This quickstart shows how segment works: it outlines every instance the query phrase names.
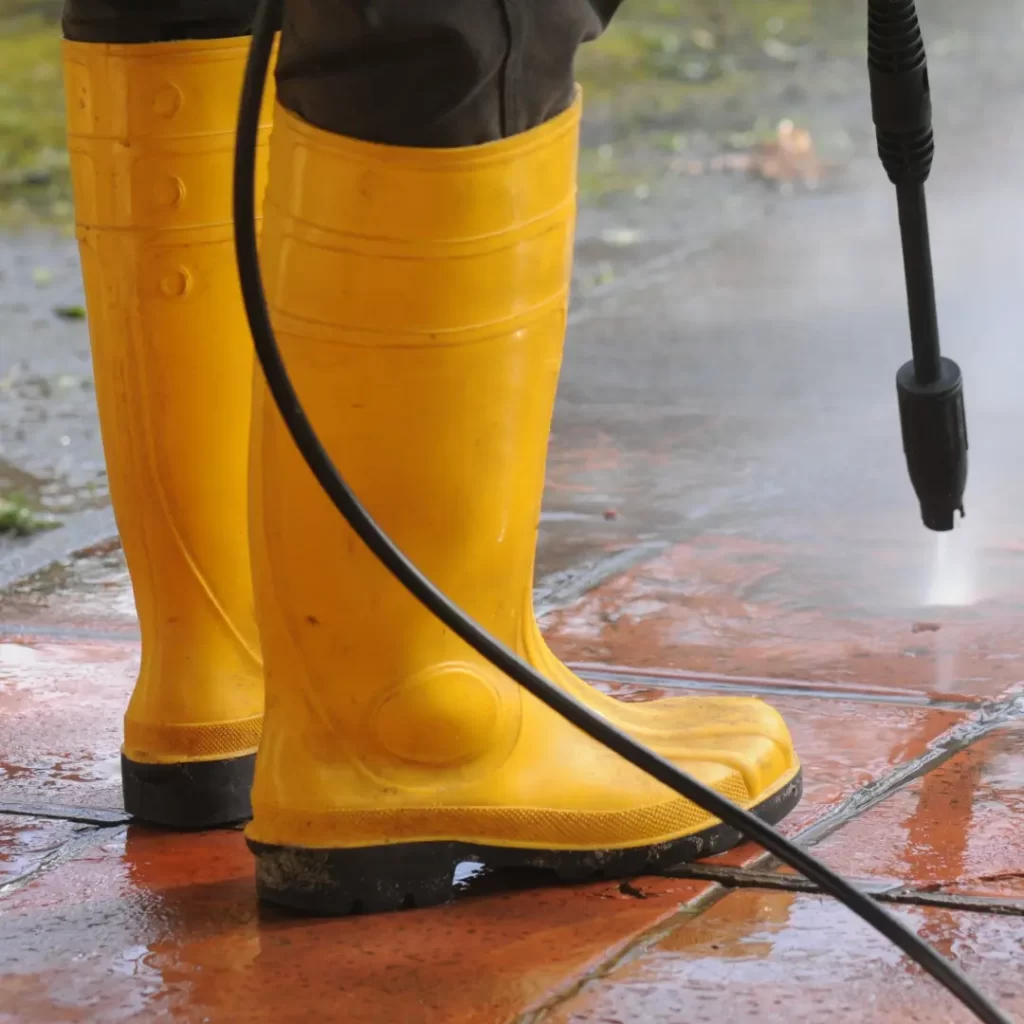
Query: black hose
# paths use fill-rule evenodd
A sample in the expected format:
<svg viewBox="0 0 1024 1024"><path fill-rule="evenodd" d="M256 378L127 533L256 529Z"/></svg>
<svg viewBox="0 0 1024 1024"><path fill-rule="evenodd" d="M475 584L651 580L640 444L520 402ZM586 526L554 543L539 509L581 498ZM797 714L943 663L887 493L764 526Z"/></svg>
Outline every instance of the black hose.
<svg viewBox="0 0 1024 1024"><path fill-rule="evenodd" d="M548 680L468 617L419 571L381 530L339 474L307 418L284 365L270 320L259 267L255 211L255 170L260 111L282 0L262 0L254 22L252 45L245 74L237 130L234 175L234 210L236 253L244 303L259 360L271 394L296 445L316 479L345 520L377 558L415 598L480 655L577 728L646 773L754 841L833 896L895 944L986 1024L1013 1024L1009 1019L980 993L959 970L874 901L767 824L694 779L611 724Z"/></svg>

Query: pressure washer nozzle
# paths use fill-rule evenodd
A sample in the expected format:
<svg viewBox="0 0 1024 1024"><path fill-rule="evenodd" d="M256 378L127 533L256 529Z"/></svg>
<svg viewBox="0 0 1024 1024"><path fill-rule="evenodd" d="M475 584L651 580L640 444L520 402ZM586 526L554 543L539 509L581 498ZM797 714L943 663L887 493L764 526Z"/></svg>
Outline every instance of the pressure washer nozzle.
<svg viewBox="0 0 1024 1024"><path fill-rule="evenodd" d="M920 503L922 519L928 529L941 533L954 529L956 511L964 516L963 497L967 480L968 446L961 371L958 365L948 358L941 358L939 378L930 384L918 384L913 362L906 363L897 373L897 387L904 448L910 477Z"/></svg>

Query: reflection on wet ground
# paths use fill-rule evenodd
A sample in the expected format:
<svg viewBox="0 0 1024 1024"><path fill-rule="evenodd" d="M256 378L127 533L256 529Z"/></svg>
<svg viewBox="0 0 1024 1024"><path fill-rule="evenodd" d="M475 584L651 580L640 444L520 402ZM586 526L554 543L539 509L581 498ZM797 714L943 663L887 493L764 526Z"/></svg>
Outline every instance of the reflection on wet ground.
<svg viewBox="0 0 1024 1024"><path fill-rule="evenodd" d="M0 1018L20 1021L153 1019L304 1021L315 1015L350 1021L581 1021L762 1019L782 1011L792 1020L965 1020L874 936L749 846L671 876L563 888L542 874L491 872L467 866L454 904L437 910L335 921L299 920L258 909L249 858L239 831L174 836L122 825L117 787L118 722L138 664L129 586L117 548L101 550L14 590L0 602L0 843ZM565 554L550 534L541 550L547 635L563 653L602 655L576 666L598 686L624 701L648 700L679 691L756 693L774 702L790 723L808 775L805 799L783 828L888 901L1013 1009L1024 1008L1016 983L1015 953L1024 937L1024 850L1014 824L1024 790L1023 714L1017 677L987 666L981 651L1013 653L1008 632L981 616L950 636L967 649L951 687L934 684L935 652L908 657L898 644L933 645L950 623L842 601L813 614L805 610L799 572L781 572L777 587L757 590L765 558L785 567L786 551L732 535L666 547L601 541L578 573L564 571ZM733 602L709 613L706 601Z"/></svg>
<svg viewBox="0 0 1024 1024"><path fill-rule="evenodd" d="M691 925L679 928L606 977L589 983L547 1019L560 1024L605 1024L610 1021L642 1020L654 1024L708 1024L726 1019L742 1024L784 1019L817 1024L835 1020L875 1023L938 1021L965 1024L973 1018L917 973L908 971L889 945L837 903L791 893L744 891L730 894ZM1012 1014L1024 1012L1024 997L1019 980L1021 921L1013 918L934 908L917 908L899 912L906 922L947 956L952 956Z"/></svg>

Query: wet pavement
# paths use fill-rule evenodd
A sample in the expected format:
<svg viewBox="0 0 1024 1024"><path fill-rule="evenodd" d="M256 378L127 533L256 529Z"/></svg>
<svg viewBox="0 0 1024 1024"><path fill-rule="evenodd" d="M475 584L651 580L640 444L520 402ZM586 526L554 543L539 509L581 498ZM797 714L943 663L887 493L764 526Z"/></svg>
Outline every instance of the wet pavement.
<svg viewBox="0 0 1024 1024"><path fill-rule="evenodd" d="M260 909L255 901L250 856L238 831L173 835L125 825L117 787L119 720L139 660L128 580L116 548L97 550L8 591L0 603L0 1021L307 1021L310 1017L375 1022L965 1021L967 1018L846 912L749 845L666 877L555 887L543 876L475 873L450 907L336 921L302 920ZM749 605L749 634L779 633L788 622L783 655L743 642L735 631L742 612L717 618L684 593L674 601L678 613L663 622L668 569L702 600L741 599L755 567L769 557L752 537L700 538L662 550L605 541L575 573L553 531L544 531L538 598L555 649L576 661L580 672L622 700L648 700L670 692L758 693L776 704L789 720L808 775L805 799L782 828L882 898L1013 1011L1024 1011L1018 960L1024 942L1024 708L1018 678L981 675L969 658L952 686L929 686L922 671L872 673L856 655L872 646L871 620L888 624L877 643L888 648L901 625L908 643L921 644L943 631L908 614L847 608L833 619L788 610L801 604L798 584ZM992 653L1015 653L997 629L992 635L983 615L957 635ZM821 650L847 650L833 674L793 671ZM690 670L682 666L688 619L703 631ZM604 661L581 661L581 645L596 644ZM785 567L787 549L775 549L775 568ZM921 652L905 655L909 666L926 660Z"/></svg>
<svg viewBox="0 0 1024 1024"><path fill-rule="evenodd" d="M625 701L704 692L763 695L785 713L806 769L806 797L782 828L880 898L1024 1022L1024 838L1024 542L1019 274L1024 257L1024 202L1017 182L1024 144L1015 124L1024 94L1024 1L973 4L970 25L951 2L929 9L937 113L946 134L929 196L945 348L965 366L972 450L966 521L942 541L920 528L901 454L892 377L908 351L893 201L870 154L863 75L847 4L779 4L769 19L737 1L732 22L693 2L641 3L581 68L591 98L584 143L580 267L541 529L537 598L548 640L587 679ZM126 824L117 778L120 719L140 658L130 585L116 544L93 546L110 529L88 375L85 324L52 311L81 301L70 242L38 229L0 246L0 490L22 489L69 524L0 550L0 1022L396 1020L413 1024L616 1024L629 1021L960 1022L970 1018L844 909L750 845L664 877L557 888L538 876L470 873L452 906L390 916L309 922L257 908L250 857L238 831L170 836ZM835 173L808 190L804 166L768 181L776 122L787 114L806 126ZM757 163L714 164L725 153Z"/></svg>
<svg viewBox="0 0 1024 1024"><path fill-rule="evenodd" d="M602 978L588 982L543 1019L561 1024L615 1024L641 1020L653 1024L709 1024L726 1020L739 1024L784 1019L816 1024L832 1021L855 1021L876 1024L903 1022L966 1024L973 1018L899 961L889 945L837 904L817 897L784 892L732 892L696 920L670 932ZM900 917L947 956L951 955L1013 1015L1024 1014L1024 998L1019 979L1021 919L929 907L898 911Z"/></svg>

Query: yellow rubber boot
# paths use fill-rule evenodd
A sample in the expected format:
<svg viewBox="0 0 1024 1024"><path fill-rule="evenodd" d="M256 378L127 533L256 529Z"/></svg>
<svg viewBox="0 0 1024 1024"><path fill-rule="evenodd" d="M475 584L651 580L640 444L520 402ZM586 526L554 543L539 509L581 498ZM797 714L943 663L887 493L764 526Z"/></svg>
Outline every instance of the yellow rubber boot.
<svg viewBox="0 0 1024 1024"><path fill-rule="evenodd" d="M280 107L276 110L263 249L267 293L284 357L312 421L337 465L380 524L425 573L473 617L553 679L715 789L775 822L800 798L800 768L779 713L757 699L691 698L627 705L587 688L550 654L537 631L531 595L548 434L560 365L573 244L578 105L538 129L500 142L454 150L399 149L344 139L313 128ZM260 386L253 429L252 526L254 582L267 674L267 718L258 756L248 839L256 857L258 890L265 900L324 914L425 905L447 898L458 861L550 867L564 878L635 873L722 850L738 840L735 833L586 737L478 657L407 594L347 528L302 462Z"/></svg>
<svg viewBox="0 0 1024 1024"><path fill-rule="evenodd" d="M231 207L234 131L249 38L129 45L64 42L64 65L70 158L100 418L112 499L135 595L142 634L142 664L125 718L122 769L125 810L143 821L171 827L207 827L245 819L263 711L262 674L248 557L247 514L248 435L251 418L252 345L243 310L234 256Z"/></svg>

